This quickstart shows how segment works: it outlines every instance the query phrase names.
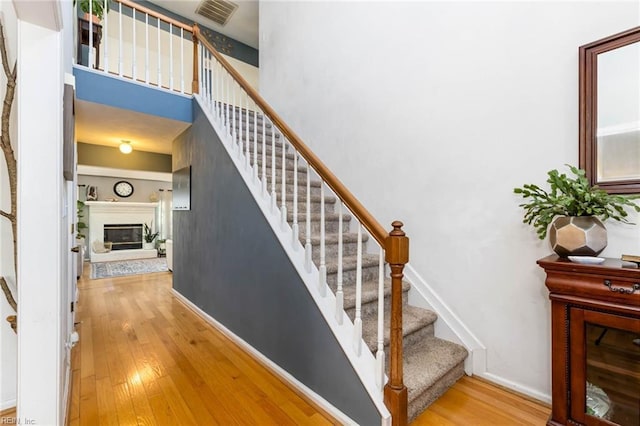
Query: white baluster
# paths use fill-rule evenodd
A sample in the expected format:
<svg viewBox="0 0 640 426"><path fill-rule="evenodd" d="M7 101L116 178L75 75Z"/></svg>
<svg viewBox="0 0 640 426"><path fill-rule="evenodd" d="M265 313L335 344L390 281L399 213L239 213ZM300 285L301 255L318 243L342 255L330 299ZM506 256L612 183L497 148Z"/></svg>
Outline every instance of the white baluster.
<svg viewBox="0 0 640 426"><path fill-rule="evenodd" d="M305 231L306 235L305 248L305 265L308 272L311 272L312 268L312 255L311 232L311 224L310 219L311 213L311 209L310 180L311 180L310 171L311 169L307 161L306 174L306 226Z"/></svg>
<svg viewBox="0 0 640 426"><path fill-rule="evenodd" d="M203 92L202 94L204 99L205 104L210 111L212 110L210 102L210 90L211 90L210 86L209 77L206 58L207 56L207 50L202 46L202 54L201 58L202 66L202 70Z"/></svg>
<svg viewBox="0 0 640 426"><path fill-rule="evenodd" d="M118 3L119 5L119 58L118 73L122 78L123 72L123 47L122 24L122 3Z"/></svg>
<svg viewBox="0 0 640 426"><path fill-rule="evenodd" d="M343 275L343 229L342 204L342 200L338 198L337 202L338 204L338 210L337 212L339 217L338 222L338 239L337 280L336 303L336 311L335 313L338 324L342 325L343 322L344 310Z"/></svg>
<svg viewBox="0 0 640 426"><path fill-rule="evenodd" d="M266 170L266 118L262 110L262 194L266 197L268 193L267 189Z"/></svg>
<svg viewBox="0 0 640 426"><path fill-rule="evenodd" d="M298 152L294 150L294 160L293 167L294 171L293 176L293 210L292 241L293 247L296 251L300 243L299 242L298 211L298 181L297 176ZM284 179L286 180L286 175Z"/></svg>
<svg viewBox="0 0 640 426"><path fill-rule="evenodd" d="M246 154L246 167L249 171L251 164L250 142L249 121L249 117L250 113L249 110L249 106L250 102L248 94L244 93L246 94L246 99L247 103L246 104L245 121L246 125L245 132Z"/></svg>
<svg viewBox="0 0 640 426"><path fill-rule="evenodd" d="M230 111L231 106L229 101L231 98L230 94L231 92L231 75L225 71L224 75L226 80L227 84L225 84L224 107L225 112L224 117L227 124L227 135L231 136L231 109Z"/></svg>
<svg viewBox="0 0 640 426"><path fill-rule="evenodd" d="M218 121L220 125L224 126L224 120L222 108L222 100L221 91L222 83L220 77L223 67L215 59L214 63L216 68L216 77L214 86L216 90L214 101L217 109L218 115ZM210 52L210 60L213 61L213 56Z"/></svg>
<svg viewBox="0 0 640 426"><path fill-rule="evenodd" d="M362 277L362 225L358 222L357 247L356 279L356 301L354 327L354 349L358 357L361 353L362 331L361 308Z"/></svg>
<svg viewBox="0 0 640 426"><path fill-rule="evenodd" d="M282 227L284 231L287 226L287 218L286 195L286 143L283 137L282 139L281 147L282 151L282 165L281 163L282 170L282 174L281 179L282 183L281 190L281 217Z"/></svg>
<svg viewBox="0 0 640 426"><path fill-rule="evenodd" d="M325 244L325 213L324 186L324 182L321 182L321 190L320 195L321 199L320 204L320 255L319 278L318 286L320 294L322 297L326 296L326 258L325 253L326 249Z"/></svg>
<svg viewBox="0 0 640 426"><path fill-rule="evenodd" d="M200 94L202 97L203 101L206 101L206 88L204 82L205 82L204 77L204 59L203 57L204 49L202 44L198 44L198 66L199 70L198 77L198 86L200 89Z"/></svg>
<svg viewBox="0 0 640 426"><path fill-rule="evenodd" d="M137 75L136 70L137 72L136 59L136 9L132 7L132 35L133 39L132 44L132 78L134 81L137 79Z"/></svg>
<svg viewBox="0 0 640 426"><path fill-rule="evenodd" d="M376 364L377 368L376 377L376 383L381 391L384 385L385 365L384 340L384 251L382 247L380 247L379 258L379 269L378 292L378 321L377 325L378 327L377 331L378 335L377 342Z"/></svg>
<svg viewBox="0 0 640 426"><path fill-rule="evenodd" d="M149 16L148 13L145 13L145 81L148 85L149 81L149 49L149 24L148 20Z"/></svg>
<svg viewBox="0 0 640 426"><path fill-rule="evenodd" d="M254 132L253 130L254 142L254 149L253 168L253 172L254 182L258 183L258 171L257 154L258 144L257 137L258 139L257 126L257 106L254 102L254 109L253 114L254 118L253 122Z"/></svg>
<svg viewBox="0 0 640 426"><path fill-rule="evenodd" d="M276 162L275 139L275 134L276 130L272 121L271 124L271 128L272 132L271 141L271 146L272 150L271 155L272 165L271 188L271 200L272 212L275 213L277 209L276 190Z"/></svg>
<svg viewBox="0 0 640 426"><path fill-rule="evenodd" d="M235 81L233 78L231 82L233 90L232 91L231 119L232 137L232 149L235 150L236 142L235 144L237 131L236 114L236 98Z"/></svg>
<svg viewBox="0 0 640 426"><path fill-rule="evenodd" d="M169 43L169 63L170 83L169 87L171 91L172 90L174 89L174 83L173 60L173 26L171 22L169 22L169 31L168 35Z"/></svg>
<svg viewBox="0 0 640 426"><path fill-rule="evenodd" d="M103 61L104 65L104 70L107 74L109 72L108 49L108 20L107 5L110 0L104 0L103 9L105 11L104 16L104 31L102 39L104 43L104 47L103 51L104 59Z"/></svg>
<svg viewBox="0 0 640 426"><path fill-rule="evenodd" d="M162 58L161 53L161 31L160 18L157 18L157 51L158 49L157 58L157 83L159 88L162 87L162 74L161 67L162 69L161 58Z"/></svg>
<svg viewBox="0 0 640 426"><path fill-rule="evenodd" d="M88 34L89 40L88 63L88 68L92 69L95 68L93 64L93 20L91 17L93 14L93 2L89 2L89 22Z"/></svg>
<svg viewBox="0 0 640 426"><path fill-rule="evenodd" d="M184 93L185 82L184 75L184 28L180 28L180 71L181 89L181 93Z"/></svg>

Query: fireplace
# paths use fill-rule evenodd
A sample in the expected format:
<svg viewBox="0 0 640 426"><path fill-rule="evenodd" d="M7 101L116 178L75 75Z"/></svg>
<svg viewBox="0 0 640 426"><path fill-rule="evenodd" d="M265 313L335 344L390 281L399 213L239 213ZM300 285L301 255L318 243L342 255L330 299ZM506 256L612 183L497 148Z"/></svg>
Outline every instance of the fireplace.
<svg viewBox="0 0 640 426"><path fill-rule="evenodd" d="M143 249L143 225L156 223L157 203L135 202L121 202L87 201L85 205L89 207L89 244L90 248L95 242L113 242L111 251L104 253L100 253L90 250L91 263L100 262L133 259L152 258L158 257L156 249ZM119 228L131 228L136 226L137 230ZM123 237L121 230L126 233Z"/></svg>
<svg viewBox="0 0 640 426"><path fill-rule="evenodd" d="M103 228L104 236L104 242L108 241L112 242L112 250L141 249L142 245L143 224L104 224Z"/></svg>

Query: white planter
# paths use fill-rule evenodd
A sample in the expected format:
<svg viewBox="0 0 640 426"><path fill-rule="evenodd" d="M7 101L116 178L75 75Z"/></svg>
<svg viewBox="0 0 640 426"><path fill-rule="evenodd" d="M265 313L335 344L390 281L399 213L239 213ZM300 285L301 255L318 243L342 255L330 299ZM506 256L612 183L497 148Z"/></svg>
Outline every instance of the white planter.
<svg viewBox="0 0 640 426"><path fill-rule="evenodd" d="M143 249L149 250L151 249L155 249L155 242L147 243L148 242L143 242Z"/></svg>

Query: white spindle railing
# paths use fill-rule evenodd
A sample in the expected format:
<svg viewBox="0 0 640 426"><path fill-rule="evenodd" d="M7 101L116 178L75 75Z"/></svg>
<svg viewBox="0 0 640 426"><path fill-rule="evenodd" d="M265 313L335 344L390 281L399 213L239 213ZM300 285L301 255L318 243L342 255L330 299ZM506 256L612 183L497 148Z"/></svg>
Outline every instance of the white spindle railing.
<svg viewBox="0 0 640 426"><path fill-rule="evenodd" d="M311 179L310 172L311 169L309 164L307 162L306 173L306 220L305 235L306 239L305 244L305 256L306 268L309 273L312 269L312 254L311 231L311 200L310 183Z"/></svg>
<svg viewBox="0 0 640 426"><path fill-rule="evenodd" d="M384 384L385 365L384 342L384 250L381 246L379 250L378 273L378 297L377 340L376 367L377 365L376 383L382 391Z"/></svg>
<svg viewBox="0 0 640 426"><path fill-rule="evenodd" d="M294 151L293 176L293 207L292 205L293 213L292 236L292 243L294 248L297 249L299 245L299 236L298 213L298 176L297 172L298 162L298 153ZM286 181L286 171L283 166L283 181Z"/></svg>
<svg viewBox="0 0 640 426"><path fill-rule="evenodd" d="M360 356L362 344L362 330L361 307L362 279L362 226L358 223L357 242L356 275L356 287L355 310L355 314L354 325L355 329L353 338L354 340L354 351Z"/></svg>
<svg viewBox="0 0 640 426"><path fill-rule="evenodd" d="M227 73L228 65L222 63L219 56L208 54L208 46L201 61L209 61L208 68L215 69L214 84L207 83L208 77L200 77L202 84L199 95L203 99L214 99L210 111L220 125L221 135L229 135L226 141L234 144L231 148L244 162L246 172L258 193L270 198L270 208L273 214L279 213L283 230L290 231L292 247L297 250L301 248L299 225L304 225L304 265L307 272L314 273L317 267L317 294L326 297L329 281L334 284L335 302L335 319L339 325L344 325L345 309L352 311L353 326L352 349L355 356L361 356L363 343L363 320L370 318L362 312L376 312L376 336L367 336L375 342L375 381L380 390L384 386L385 374L384 311L385 275L385 261L384 241L379 234L374 239L379 243L367 251L365 240L371 240L372 233L356 217L345 200L341 199L323 179L308 158L280 131L279 126L256 100L256 94L246 90L244 85L230 86L216 76L222 72L226 78L238 78L232 73ZM377 295L374 308L363 310L363 285L367 279L367 288L375 289ZM347 217L342 212L351 212L351 224L347 227ZM304 224L299 223L301 213L305 218ZM300 187L302 177L306 178L304 187ZM331 264L331 281L327 275ZM314 250L319 251L314 263ZM215 92L221 87L224 93ZM301 196L305 202L302 207ZM336 201L330 203L332 196ZM287 205L287 196L291 197Z"/></svg>
<svg viewBox="0 0 640 426"><path fill-rule="evenodd" d="M144 83L175 92L190 94L193 80L193 27L165 16L129 0L114 0L118 6L107 8L111 0L104 0L104 14L100 23L94 23L93 19L87 19L88 39L84 39L84 52L88 48L85 65L81 57L77 58L78 64L87 66L97 71ZM157 67L156 72L151 73L151 66L155 59ZM90 9L89 13L93 12L93 2L88 2ZM204 83L205 78L200 78L200 83ZM78 44L82 41L78 33ZM155 45L150 41L155 38Z"/></svg>
<svg viewBox="0 0 640 426"><path fill-rule="evenodd" d="M336 318L339 324L343 324L343 306L344 302L343 283L343 227L342 204L342 200L337 200L338 208L338 248L337 271L337 279L336 302Z"/></svg>

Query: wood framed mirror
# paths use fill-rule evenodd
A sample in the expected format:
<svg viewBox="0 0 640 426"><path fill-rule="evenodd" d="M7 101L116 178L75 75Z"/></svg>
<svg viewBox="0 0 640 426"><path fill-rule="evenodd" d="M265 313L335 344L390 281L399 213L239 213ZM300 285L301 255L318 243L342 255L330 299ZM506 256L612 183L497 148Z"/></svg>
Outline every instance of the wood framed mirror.
<svg viewBox="0 0 640 426"><path fill-rule="evenodd" d="M579 166L586 171L587 177L592 185L596 185L610 193L628 194L640 192L640 26L579 47Z"/></svg>

